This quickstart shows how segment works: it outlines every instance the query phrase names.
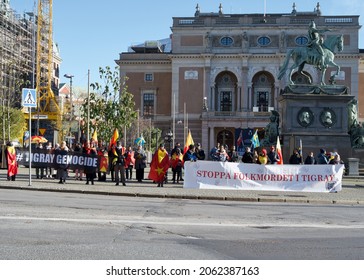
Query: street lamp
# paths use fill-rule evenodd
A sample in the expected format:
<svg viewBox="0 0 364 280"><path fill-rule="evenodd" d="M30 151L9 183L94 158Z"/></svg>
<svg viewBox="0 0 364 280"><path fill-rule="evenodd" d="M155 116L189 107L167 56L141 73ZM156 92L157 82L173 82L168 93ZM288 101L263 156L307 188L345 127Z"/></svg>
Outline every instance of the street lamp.
<svg viewBox="0 0 364 280"><path fill-rule="evenodd" d="M71 131L72 127L73 113L73 100L72 83L72 79L74 76L75 75L65 74L64 77L70 79L70 125L69 136L70 136L69 140L69 144L71 144Z"/></svg>
<svg viewBox="0 0 364 280"><path fill-rule="evenodd" d="M169 151L171 151L171 143L173 138L173 134L170 128L169 130L166 134L164 138L165 142L167 142L169 145Z"/></svg>

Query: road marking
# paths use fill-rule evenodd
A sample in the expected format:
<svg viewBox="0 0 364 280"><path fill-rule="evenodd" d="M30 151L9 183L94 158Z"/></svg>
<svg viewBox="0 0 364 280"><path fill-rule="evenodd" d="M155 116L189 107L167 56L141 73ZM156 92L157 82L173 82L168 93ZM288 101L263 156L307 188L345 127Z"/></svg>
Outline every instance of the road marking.
<svg viewBox="0 0 364 280"><path fill-rule="evenodd" d="M153 219L142 217L135 217L131 218L130 216L123 218L123 217L116 219L97 219L75 218L61 218L39 217L21 216L23 217L5 216L0 216L0 220L29 221L37 221L60 222L86 223L101 224L136 224L157 225L180 226L212 227L226 227L249 228L312 228L335 229L364 229L364 224L340 225L342 224L324 224L318 223L314 224L302 223L303 224L297 223L282 224L276 223L272 224L266 223L230 223L225 221L209 222L176 222L175 218L167 219L153 218Z"/></svg>

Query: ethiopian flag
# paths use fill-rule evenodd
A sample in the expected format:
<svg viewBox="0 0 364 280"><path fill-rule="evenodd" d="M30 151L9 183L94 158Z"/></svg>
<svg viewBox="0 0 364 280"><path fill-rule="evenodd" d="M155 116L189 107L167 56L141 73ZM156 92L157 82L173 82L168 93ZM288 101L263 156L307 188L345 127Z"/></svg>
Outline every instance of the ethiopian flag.
<svg viewBox="0 0 364 280"><path fill-rule="evenodd" d="M170 166L169 160L169 156L166 150L160 149L159 149L154 153L150 167L150 171L148 177L150 179L156 182L163 182L164 178L165 175Z"/></svg>

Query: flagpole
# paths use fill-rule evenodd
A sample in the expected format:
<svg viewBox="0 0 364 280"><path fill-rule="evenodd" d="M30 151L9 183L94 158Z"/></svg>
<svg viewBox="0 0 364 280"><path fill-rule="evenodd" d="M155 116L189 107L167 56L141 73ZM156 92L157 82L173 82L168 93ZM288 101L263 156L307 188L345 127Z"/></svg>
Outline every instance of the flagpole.
<svg viewBox="0 0 364 280"><path fill-rule="evenodd" d="M172 147L175 147L175 110L176 112L175 107L176 103L175 98L175 93L173 93L173 107L172 112L173 116L172 117L172 123L173 121L172 126L173 135L172 142Z"/></svg>

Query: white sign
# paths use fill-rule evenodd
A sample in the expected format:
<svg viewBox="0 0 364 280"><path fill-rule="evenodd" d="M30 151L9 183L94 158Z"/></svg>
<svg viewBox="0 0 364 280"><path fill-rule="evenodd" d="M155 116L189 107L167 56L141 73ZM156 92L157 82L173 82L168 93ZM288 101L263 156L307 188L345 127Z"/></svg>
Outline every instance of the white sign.
<svg viewBox="0 0 364 280"><path fill-rule="evenodd" d="M35 89L23 88L22 91L22 106L25 107L30 107L34 108L37 107L36 92L36 90Z"/></svg>
<svg viewBox="0 0 364 280"><path fill-rule="evenodd" d="M198 78L198 71L195 71L191 70L189 71L185 71L184 75L184 79L186 80L190 79L194 79L197 80Z"/></svg>
<svg viewBox="0 0 364 280"><path fill-rule="evenodd" d="M206 161L199 161L195 162L185 162L184 188L212 189L251 190L286 191L321 192L334 192L341 191L342 187L342 178L344 169L344 165L334 165L330 164L324 165L266 165L207 161Z"/></svg>

